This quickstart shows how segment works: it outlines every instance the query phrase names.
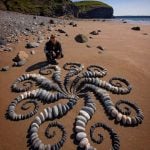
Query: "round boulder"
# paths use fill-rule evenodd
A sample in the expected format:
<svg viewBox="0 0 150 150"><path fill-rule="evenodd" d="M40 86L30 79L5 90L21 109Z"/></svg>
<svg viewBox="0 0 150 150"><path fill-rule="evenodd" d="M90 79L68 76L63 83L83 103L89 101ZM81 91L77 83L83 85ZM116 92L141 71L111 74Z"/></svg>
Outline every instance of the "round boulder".
<svg viewBox="0 0 150 150"><path fill-rule="evenodd" d="M28 55L25 51L19 51L17 55L14 59L15 62L23 61L28 59L29 56Z"/></svg>
<svg viewBox="0 0 150 150"><path fill-rule="evenodd" d="M78 34L75 38L76 41L80 43L85 43L89 40L88 39L85 35L81 34Z"/></svg>

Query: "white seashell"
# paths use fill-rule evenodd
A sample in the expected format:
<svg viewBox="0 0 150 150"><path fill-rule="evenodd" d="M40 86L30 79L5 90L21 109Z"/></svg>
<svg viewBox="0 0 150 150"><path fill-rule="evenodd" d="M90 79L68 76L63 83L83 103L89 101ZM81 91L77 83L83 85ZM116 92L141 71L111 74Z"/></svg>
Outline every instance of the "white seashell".
<svg viewBox="0 0 150 150"><path fill-rule="evenodd" d="M80 126L75 126L75 131L78 132L85 132L85 128Z"/></svg>
<svg viewBox="0 0 150 150"><path fill-rule="evenodd" d="M80 110L80 114L86 118L88 120L90 120L90 116L86 111Z"/></svg>
<svg viewBox="0 0 150 150"><path fill-rule="evenodd" d="M84 132L80 132L78 133L77 133L76 137L77 141L81 141L82 139L87 137L86 133Z"/></svg>
<svg viewBox="0 0 150 150"><path fill-rule="evenodd" d="M89 141L87 138L84 138L80 141L79 146L79 147L83 148L87 146L85 145L88 145Z"/></svg>

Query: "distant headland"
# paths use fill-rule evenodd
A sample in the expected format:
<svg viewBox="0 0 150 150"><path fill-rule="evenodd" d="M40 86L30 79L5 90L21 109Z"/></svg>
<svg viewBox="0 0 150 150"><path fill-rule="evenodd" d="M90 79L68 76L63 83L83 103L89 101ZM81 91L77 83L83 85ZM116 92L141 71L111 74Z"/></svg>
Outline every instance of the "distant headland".
<svg viewBox="0 0 150 150"><path fill-rule="evenodd" d="M42 16L57 17L63 16L81 18L112 18L113 16L113 8L107 4L102 2L96 1L85 1L73 2L69 0L31 0L3 0L1 1L0 2L0 10L4 10L18 12L26 14L38 15Z"/></svg>

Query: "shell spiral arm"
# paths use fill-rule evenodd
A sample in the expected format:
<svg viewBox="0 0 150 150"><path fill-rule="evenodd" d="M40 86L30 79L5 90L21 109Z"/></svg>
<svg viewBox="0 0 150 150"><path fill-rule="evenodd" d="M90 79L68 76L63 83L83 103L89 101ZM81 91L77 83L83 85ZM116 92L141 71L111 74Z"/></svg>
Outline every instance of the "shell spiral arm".
<svg viewBox="0 0 150 150"><path fill-rule="evenodd" d="M33 116L38 112L39 108L39 103L49 104L60 100L61 99L66 99L69 101L65 104L59 103L50 108L50 106L46 108L41 112L35 118L31 124L28 132L29 136L29 145L33 150L37 149L42 150L54 150L60 150L66 140L67 136L64 126L56 121L54 120L64 117L74 106L80 98L84 98L85 104L79 112L75 120L75 124L74 128L75 134L75 138L78 143L78 147L88 150L96 150L88 140L85 128L88 122L92 117L96 110L96 106L90 94L93 93L96 98L102 105L107 115L116 122L124 126L136 126L142 123L144 116L142 110L135 104L127 100L119 100L114 104L108 92L115 94L126 94L130 93L132 88L129 82L125 79L117 77L114 77L107 82L100 79L107 74L107 70L102 67L94 65L90 65L85 72L83 72L84 66L79 63L66 63L63 68L68 71L63 81L62 82L61 69L59 66L52 65L48 65L40 69L39 74L25 74L20 77L13 83L12 87L12 91L17 92L23 92L16 98L12 101L8 107L7 111L7 115L9 119L15 121L27 119ZM94 136L94 132L96 128L102 128L108 132L112 141L112 150L120 150L120 143L119 138L115 131L103 123L99 122L91 126L90 133L91 140L99 144L103 141L103 137L100 133L98 140ZM55 132L50 133L50 128L56 127L61 130L62 134L61 139L57 143L53 144L44 144L39 137L38 132L41 125L49 120L50 122L45 132L45 136L48 138L52 138L55 136ZM19 103L22 103L22 100L24 103L21 107L21 109L28 112L24 114L16 114L16 108ZM35 90L30 90L33 85L33 81L40 87ZM35 105L34 106L33 110L29 111L31 108L31 104ZM51 75L49 79L42 75ZM135 116L131 111L131 107L134 111ZM20 88L20 83L22 85ZM120 107L122 105L125 107Z"/></svg>

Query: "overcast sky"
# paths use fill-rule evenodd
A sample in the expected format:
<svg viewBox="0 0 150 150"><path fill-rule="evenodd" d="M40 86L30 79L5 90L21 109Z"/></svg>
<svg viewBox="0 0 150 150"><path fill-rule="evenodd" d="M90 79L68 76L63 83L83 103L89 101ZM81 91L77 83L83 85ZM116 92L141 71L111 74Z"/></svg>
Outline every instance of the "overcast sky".
<svg viewBox="0 0 150 150"><path fill-rule="evenodd" d="M106 3L110 5L114 8L114 14L115 16L120 15L146 15L150 16L150 0L101 0L101 1ZM81 1L79 0L71 0L74 1Z"/></svg>

